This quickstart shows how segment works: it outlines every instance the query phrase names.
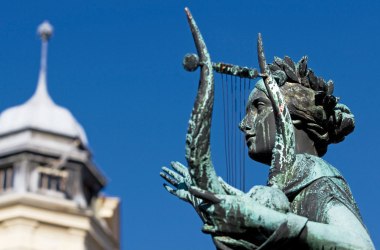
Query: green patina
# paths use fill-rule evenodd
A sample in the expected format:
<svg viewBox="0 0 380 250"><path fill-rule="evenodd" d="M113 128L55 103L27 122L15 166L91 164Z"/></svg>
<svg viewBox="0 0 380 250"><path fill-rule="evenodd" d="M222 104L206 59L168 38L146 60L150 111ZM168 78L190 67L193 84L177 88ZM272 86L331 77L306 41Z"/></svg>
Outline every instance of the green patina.
<svg viewBox="0 0 380 250"><path fill-rule="evenodd" d="M313 71L307 68L307 57L303 57L296 65L288 56L282 59L276 57L274 63L267 65L260 33L258 40L258 55L261 74L257 70L231 65L224 67L212 63L204 41L196 24L188 9L185 9L198 53L201 72L197 95L192 112L186 138L186 156L188 168L177 162L171 163L174 171L164 167L161 176L177 189L165 185L166 190L192 205L205 224L202 231L212 235L216 248L221 250L236 249L374 249L348 185L338 170L320 158L326 151L328 144L342 141L354 128L354 119L349 109L343 104L337 104L338 98L333 96L333 81L326 82L321 78L315 76ZM214 86L213 69L220 72L251 77L261 76L263 80L259 80L247 103L247 114L241 124L241 128L248 137L250 156L259 161L270 165L268 182L268 186L254 186L249 192L245 193L231 186L218 177L212 163L211 157L210 136L214 97ZM272 158L268 160L265 156L257 155L260 150L269 150ZM192 66L187 68L193 71L197 63L193 56Z"/></svg>

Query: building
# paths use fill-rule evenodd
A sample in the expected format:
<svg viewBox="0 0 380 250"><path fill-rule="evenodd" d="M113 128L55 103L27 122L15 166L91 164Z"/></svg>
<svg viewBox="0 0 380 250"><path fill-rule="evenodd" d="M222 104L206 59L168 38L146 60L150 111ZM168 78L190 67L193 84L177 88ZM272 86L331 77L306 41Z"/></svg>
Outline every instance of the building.
<svg viewBox="0 0 380 250"><path fill-rule="evenodd" d="M35 250L64 250L89 249L93 250L104 249L119 249L119 198L103 197L99 192L106 184L105 178L92 161L91 153L88 147L85 131L68 110L55 104L47 90L46 68L47 62L47 49L48 41L52 33L52 27L47 21L39 26L38 31L42 39L41 60L41 65L37 87L33 96L23 104L4 110L0 116L0 249Z"/></svg>

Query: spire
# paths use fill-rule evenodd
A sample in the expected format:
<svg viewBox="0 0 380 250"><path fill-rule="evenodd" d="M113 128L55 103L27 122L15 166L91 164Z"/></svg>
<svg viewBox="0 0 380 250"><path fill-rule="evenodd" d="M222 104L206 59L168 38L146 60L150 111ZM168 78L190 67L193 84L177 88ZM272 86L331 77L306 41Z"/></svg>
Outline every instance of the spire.
<svg viewBox="0 0 380 250"><path fill-rule="evenodd" d="M38 82L37 87L32 97L25 103L8 109L1 113L0 118L0 135L11 133L9 132L20 131L32 128L47 132L52 132L56 134L64 135L79 139L83 144L87 144L87 140L85 132L79 123L78 123L69 110L54 103L47 90L47 55L48 41L52 34L54 28L46 21L39 25L37 32L40 36L42 41L41 52L41 62Z"/></svg>
<svg viewBox="0 0 380 250"><path fill-rule="evenodd" d="M53 32L53 28L51 24L47 21L45 21L39 25L37 31L39 35L41 38L41 56L39 76L37 88L33 96L32 97L29 101L38 102L45 101L49 102L53 102L48 93L47 88L47 62L48 46L48 42Z"/></svg>

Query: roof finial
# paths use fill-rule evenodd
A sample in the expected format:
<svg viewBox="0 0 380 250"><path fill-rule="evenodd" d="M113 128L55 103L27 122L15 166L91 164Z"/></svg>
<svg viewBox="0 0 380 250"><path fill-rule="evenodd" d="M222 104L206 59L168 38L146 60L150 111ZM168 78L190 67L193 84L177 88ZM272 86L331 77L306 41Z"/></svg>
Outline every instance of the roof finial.
<svg viewBox="0 0 380 250"><path fill-rule="evenodd" d="M38 26L38 30L37 31L43 41L48 41L51 36L53 32L53 28L51 24L47 21L46 20Z"/></svg>
<svg viewBox="0 0 380 250"><path fill-rule="evenodd" d="M47 72L47 61L48 45L48 41L52 35L53 31L53 27L52 26L48 21L45 21L39 25L37 31L40 36L42 41L41 48L41 56L40 69L37 89L36 90L33 96L30 101L34 100L37 101L45 101L47 100L52 101L47 91L47 82L46 78Z"/></svg>

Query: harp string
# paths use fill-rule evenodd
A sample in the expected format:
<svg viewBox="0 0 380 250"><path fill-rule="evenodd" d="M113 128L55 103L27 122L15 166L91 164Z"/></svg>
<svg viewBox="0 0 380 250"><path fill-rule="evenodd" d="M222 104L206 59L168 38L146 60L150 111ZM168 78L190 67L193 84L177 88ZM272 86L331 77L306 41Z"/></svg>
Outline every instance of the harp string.
<svg viewBox="0 0 380 250"><path fill-rule="evenodd" d="M227 167L228 165L227 180L230 184L231 182L231 167L232 169L231 162L231 149L230 130L230 119L231 121L230 112L230 85L228 79L229 79L227 75L226 76L226 96L227 101L226 105L227 115L227 121L225 125L227 125L227 151L226 153L228 157Z"/></svg>
<svg viewBox="0 0 380 250"><path fill-rule="evenodd" d="M226 181L230 184L246 192L246 162L247 152L245 144L244 134L240 131L239 126L240 122L245 115L245 110L247 103L248 96L250 92L251 84L251 79L243 78L236 76L221 73L223 120L224 145L225 159Z"/></svg>
<svg viewBox="0 0 380 250"><path fill-rule="evenodd" d="M230 119L231 121L230 114L230 85L228 81L228 77L226 75L226 83L227 89L226 93L227 97L227 108L226 106L227 112L227 144L228 166L227 180L230 184L231 182L231 167L232 169L231 162L231 149L230 130Z"/></svg>
<svg viewBox="0 0 380 250"><path fill-rule="evenodd" d="M239 162L238 155L239 155L238 148L238 140L239 136L238 125L238 100L237 102L239 95L238 97L237 84L237 77L234 77L234 88L235 92L234 99L235 104L234 109L234 124L233 128L234 136L234 160L235 164L234 171L234 184L235 186L239 186L238 179Z"/></svg>
<svg viewBox="0 0 380 250"><path fill-rule="evenodd" d="M246 178L245 171L245 167L246 167L245 163L245 159L247 156L245 144L245 139L242 133L241 145L242 147L241 153L242 155L242 190L245 191L246 191L245 178ZM246 90L247 86L246 82L247 80L248 79L244 78L243 83L243 105L242 107L244 116L245 114L246 106L247 92Z"/></svg>
<svg viewBox="0 0 380 250"><path fill-rule="evenodd" d="M240 156L239 165L239 177L240 189L243 190L244 190L243 183L243 165L244 149L242 146L242 133L239 133L239 137L238 144L239 147L238 152L240 152L239 158ZM242 80L243 79L239 78L239 121L241 121L243 116L242 115L242 109L245 108L241 105L243 105L242 100ZM239 127L239 124L238 125Z"/></svg>
<svg viewBox="0 0 380 250"><path fill-rule="evenodd" d="M231 86L232 98L231 115L232 113L231 125L230 129L231 129L231 142L232 164L232 168L231 170L232 174L232 178L231 185L236 186L235 172L236 170L236 135L235 131L236 111L236 90L235 79L236 78L231 75Z"/></svg>
<svg viewBox="0 0 380 250"><path fill-rule="evenodd" d="M227 110L228 104L227 105L228 102L227 98L228 93L227 89L228 87L226 78L224 74L221 74L222 88L223 113L223 117L224 123L223 122L224 137L225 165L226 169L227 181L229 181L229 163L228 144L227 140L228 136L226 123L227 124L228 122Z"/></svg>

